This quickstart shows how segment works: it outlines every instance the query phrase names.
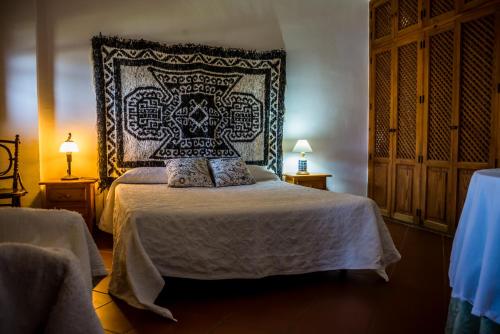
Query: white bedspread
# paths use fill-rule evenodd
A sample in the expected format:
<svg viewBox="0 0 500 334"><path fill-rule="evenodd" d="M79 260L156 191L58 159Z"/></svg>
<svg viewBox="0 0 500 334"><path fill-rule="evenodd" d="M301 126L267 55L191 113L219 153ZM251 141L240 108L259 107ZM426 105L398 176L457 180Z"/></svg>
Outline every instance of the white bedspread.
<svg viewBox="0 0 500 334"><path fill-rule="evenodd" d="M110 292L135 307L149 309L159 314L174 319L169 310L153 304L164 285L163 276L203 279L258 278L272 275L295 274L340 269L373 269L387 279L384 269L389 264L400 260L400 255L396 249L375 203L368 198L324 191L293 185L279 181L265 181L254 185L220 188L170 188L164 184L121 184L111 188L105 213L101 220L101 228L109 230L111 211L115 244L113 266L110 284Z"/></svg>

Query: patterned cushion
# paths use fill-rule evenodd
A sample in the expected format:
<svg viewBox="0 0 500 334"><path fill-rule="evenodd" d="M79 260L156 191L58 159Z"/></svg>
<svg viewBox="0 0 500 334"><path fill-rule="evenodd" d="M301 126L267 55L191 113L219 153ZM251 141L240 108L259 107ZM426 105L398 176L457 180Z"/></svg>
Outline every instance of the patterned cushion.
<svg viewBox="0 0 500 334"><path fill-rule="evenodd" d="M213 185L208 168L207 161L205 158L181 158L177 159L171 159L166 161L166 165L168 177L168 187L213 187Z"/></svg>
<svg viewBox="0 0 500 334"><path fill-rule="evenodd" d="M212 174L216 187L220 187L252 184L256 183L254 178L249 171L244 161L240 158L223 158L219 159L215 159L209 160L209 164L212 172Z"/></svg>

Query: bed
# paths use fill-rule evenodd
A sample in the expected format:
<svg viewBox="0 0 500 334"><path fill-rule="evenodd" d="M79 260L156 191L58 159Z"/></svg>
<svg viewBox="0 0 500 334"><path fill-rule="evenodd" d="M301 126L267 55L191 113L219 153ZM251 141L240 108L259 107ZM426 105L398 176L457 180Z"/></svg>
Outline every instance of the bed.
<svg viewBox="0 0 500 334"><path fill-rule="evenodd" d="M114 234L113 268L109 287L110 293L136 307L151 310L163 316L174 319L170 311L153 303L165 285L164 276L209 280L217 279L258 278L275 275L284 275L343 269L373 269L387 281L386 266L401 259L375 203L366 197L330 192L289 184L273 178L260 178L256 184L221 188L172 188L163 183L154 183L154 178L141 185L141 179L131 180L123 177L117 179L110 188L105 209L100 222L100 229Z"/></svg>
<svg viewBox="0 0 500 334"><path fill-rule="evenodd" d="M375 203L367 198L300 187L282 182L275 175L282 175L283 157L282 146L284 113L286 50L255 51L199 45L168 45L142 40L131 40L96 35L92 40L98 126L100 187L109 190L99 228L114 234L113 269L109 287L112 294L139 308L144 308L173 319L170 311L153 303L165 284L163 276L202 279L258 278L273 275L294 274L341 269L373 269L387 280L384 268L400 258ZM218 159L241 159L245 164L266 167L274 173L264 171L253 185L209 188L172 188L166 185L163 169L179 158ZM147 169L129 178L138 167ZM198 180L211 180L209 175Z"/></svg>

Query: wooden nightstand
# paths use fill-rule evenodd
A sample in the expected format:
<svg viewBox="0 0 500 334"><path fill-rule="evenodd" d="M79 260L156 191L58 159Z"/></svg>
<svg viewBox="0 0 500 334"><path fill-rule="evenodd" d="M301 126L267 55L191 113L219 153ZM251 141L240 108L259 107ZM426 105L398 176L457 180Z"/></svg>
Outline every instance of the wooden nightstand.
<svg viewBox="0 0 500 334"><path fill-rule="evenodd" d="M91 233L92 231L95 219L95 187L96 179L79 179L77 180L53 180L41 182L39 184L45 187L43 206L48 209L56 208L61 209L65 209L78 212L82 215Z"/></svg>
<svg viewBox="0 0 500 334"><path fill-rule="evenodd" d="M285 173L284 176L284 180L289 183L318 189L327 190L326 183L326 178L333 176L329 174L316 173L312 173L307 175L301 175Z"/></svg>

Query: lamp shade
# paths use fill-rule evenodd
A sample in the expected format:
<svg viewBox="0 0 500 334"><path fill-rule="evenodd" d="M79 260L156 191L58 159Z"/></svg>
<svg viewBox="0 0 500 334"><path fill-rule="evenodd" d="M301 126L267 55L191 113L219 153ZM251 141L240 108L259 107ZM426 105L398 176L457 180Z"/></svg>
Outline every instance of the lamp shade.
<svg viewBox="0 0 500 334"><path fill-rule="evenodd" d="M66 141L61 144L59 151L63 153L75 152L79 152L79 149L76 143L72 141Z"/></svg>
<svg viewBox="0 0 500 334"><path fill-rule="evenodd" d="M298 140L295 145L292 151L292 152L299 153L306 153L313 152L313 151L310 145L307 140Z"/></svg>

